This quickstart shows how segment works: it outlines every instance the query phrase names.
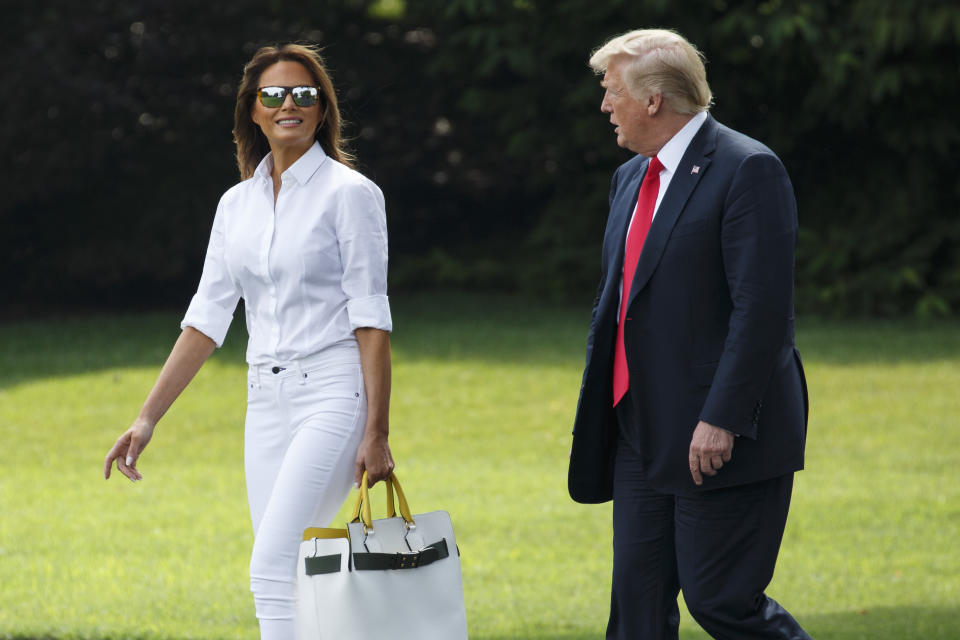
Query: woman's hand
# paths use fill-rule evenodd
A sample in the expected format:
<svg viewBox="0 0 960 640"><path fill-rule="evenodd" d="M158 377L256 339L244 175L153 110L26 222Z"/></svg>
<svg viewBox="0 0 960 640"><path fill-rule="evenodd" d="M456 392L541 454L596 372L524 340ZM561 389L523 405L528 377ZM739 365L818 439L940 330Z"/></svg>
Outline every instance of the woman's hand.
<svg viewBox="0 0 960 640"><path fill-rule="evenodd" d="M141 480L142 476L136 467L137 460L152 437L155 425L143 418L138 418L126 432L118 438L106 457L104 467L104 477L109 480L113 461L116 460L118 470L124 475L134 482Z"/></svg>
<svg viewBox="0 0 960 640"><path fill-rule="evenodd" d="M359 487L364 470L368 473L369 487L378 481L389 477L395 467L389 446L387 437L378 433L368 426L363 439L358 449L355 468L355 486Z"/></svg>
<svg viewBox="0 0 960 640"><path fill-rule="evenodd" d="M138 417L127 431L119 437L105 458L104 471L105 479L110 477L112 463L116 459L117 469L132 481L139 481L143 477L136 468L136 463L141 453L152 437L156 424L187 385L216 347L215 341L188 325L180 335L159 375L156 383L146 399Z"/></svg>

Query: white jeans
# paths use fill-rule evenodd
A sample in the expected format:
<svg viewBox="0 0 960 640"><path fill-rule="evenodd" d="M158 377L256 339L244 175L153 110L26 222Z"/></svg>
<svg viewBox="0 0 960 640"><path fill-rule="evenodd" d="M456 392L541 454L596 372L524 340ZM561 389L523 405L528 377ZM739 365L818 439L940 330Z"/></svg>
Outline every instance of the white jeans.
<svg viewBox="0 0 960 640"><path fill-rule="evenodd" d="M247 489L255 538L250 565L251 584L262 640L292 640L295 636L297 554L303 530L309 526L328 526L347 496L352 485L355 456L364 430L367 406L357 345L334 347L299 361L250 367L248 375L248 401L245 432L245 465Z"/></svg>

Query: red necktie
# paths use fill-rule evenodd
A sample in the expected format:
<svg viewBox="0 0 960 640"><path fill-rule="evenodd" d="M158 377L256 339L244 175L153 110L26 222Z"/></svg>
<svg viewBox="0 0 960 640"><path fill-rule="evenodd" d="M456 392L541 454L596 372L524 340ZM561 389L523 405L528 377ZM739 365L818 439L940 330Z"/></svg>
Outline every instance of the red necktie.
<svg viewBox="0 0 960 640"><path fill-rule="evenodd" d="M660 172L664 167L655 155L649 163L648 168L641 185L637 204L627 238L623 266L622 292L615 348L613 374L613 404L615 407L629 389L629 378L624 343L624 326L631 285L642 249L651 224L660 184Z"/></svg>

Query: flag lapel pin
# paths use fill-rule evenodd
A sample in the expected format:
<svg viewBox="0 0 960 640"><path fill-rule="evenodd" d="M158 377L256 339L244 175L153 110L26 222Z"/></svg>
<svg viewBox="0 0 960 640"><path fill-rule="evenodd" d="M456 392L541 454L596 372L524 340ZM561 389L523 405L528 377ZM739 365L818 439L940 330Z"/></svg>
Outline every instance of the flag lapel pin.
<svg viewBox="0 0 960 640"><path fill-rule="evenodd" d="M694 175L699 173L700 169L699 165L694 165L691 170L691 175Z"/></svg>

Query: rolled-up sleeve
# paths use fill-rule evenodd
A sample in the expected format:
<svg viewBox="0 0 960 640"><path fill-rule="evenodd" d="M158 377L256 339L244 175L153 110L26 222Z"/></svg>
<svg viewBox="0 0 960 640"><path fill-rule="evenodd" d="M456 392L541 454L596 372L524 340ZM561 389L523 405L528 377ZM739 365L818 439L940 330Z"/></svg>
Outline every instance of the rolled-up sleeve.
<svg viewBox="0 0 960 640"><path fill-rule="evenodd" d="M381 191L372 183L366 182L344 189L340 199L337 218L337 235L343 268L342 287L347 299L347 311L351 330L366 327L392 331L392 321L387 294L388 243L384 199Z"/></svg>
<svg viewBox="0 0 960 640"><path fill-rule="evenodd" d="M190 326L212 339L219 348L226 337L240 294L238 287L230 276L225 259L224 250L224 200L220 199L209 242L202 274L198 288L181 323L181 329Z"/></svg>

